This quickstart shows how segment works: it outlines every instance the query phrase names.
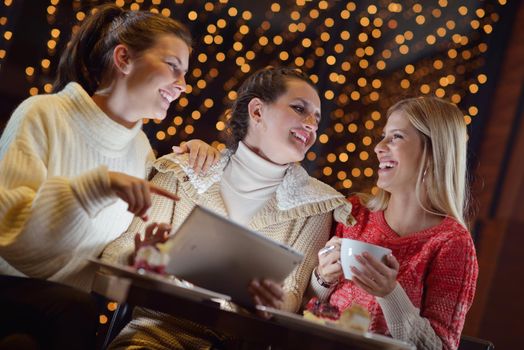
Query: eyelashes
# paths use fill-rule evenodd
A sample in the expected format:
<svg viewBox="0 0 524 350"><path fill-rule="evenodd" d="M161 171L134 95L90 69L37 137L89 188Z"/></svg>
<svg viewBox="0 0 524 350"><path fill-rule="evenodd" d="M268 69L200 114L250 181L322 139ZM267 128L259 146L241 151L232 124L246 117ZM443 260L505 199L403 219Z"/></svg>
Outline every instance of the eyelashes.
<svg viewBox="0 0 524 350"><path fill-rule="evenodd" d="M299 105L291 105L290 107L296 111L298 113L302 115L308 114L307 113L306 107ZM320 122L321 118L317 116L315 116L315 119L318 125Z"/></svg>
<svg viewBox="0 0 524 350"><path fill-rule="evenodd" d="M390 141L397 139L403 139L404 137L403 135L399 134L394 134L390 137ZM380 137L380 141L386 139L386 135L385 134L381 134Z"/></svg>
<svg viewBox="0 0 524 350"><path fill-rule="evenodd" d="M179 71L179 68L177 64L169 62L166 62L170 68L174 71Z"/></svg>
<svg viewBox="0 0 524 350"><path fill-rule="evenodd" d="M291 109L292 107L293 109L301 114L303 114L305 112L305 108L303 106L297 105L291 105Z"/></svg>

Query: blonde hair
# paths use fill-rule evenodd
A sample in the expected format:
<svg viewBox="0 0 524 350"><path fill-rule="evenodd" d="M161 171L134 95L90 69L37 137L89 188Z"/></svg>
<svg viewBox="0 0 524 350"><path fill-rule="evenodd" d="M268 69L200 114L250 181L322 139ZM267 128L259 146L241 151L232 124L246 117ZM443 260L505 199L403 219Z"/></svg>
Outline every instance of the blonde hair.
<svg viewBox="0 0 524 350"><path fill-rule="evenodd" d="M418 172L416 187L416 193L419 203L424 210L439 215L453 217L467 228L465 217L468 205L467 164L467 133L466 126L462 113L455 105L440 99L428 97L420 97L401 100L388 109L387 118L394 112L401 112L419 132L422 140L423 150L422 158ZM384 210L388 205L390 194L380 188L376 196L362 196L365 205L372 210ZM422 188L426 193L426 200L424 204L421 198Z"/></svg>

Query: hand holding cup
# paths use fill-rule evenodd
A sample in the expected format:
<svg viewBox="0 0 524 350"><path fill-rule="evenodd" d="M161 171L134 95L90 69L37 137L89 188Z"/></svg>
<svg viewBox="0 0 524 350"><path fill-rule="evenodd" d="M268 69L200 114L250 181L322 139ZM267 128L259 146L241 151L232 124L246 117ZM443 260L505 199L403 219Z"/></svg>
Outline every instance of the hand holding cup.
<svg viewBox="0 0 524 350"><path fill-rule="evenodd" d="M399 267L399 263L393 255L390 249L359 241L343 238L341 246L341 263L345 278L352 280L355 284L369 293L382 298L392 292L397 283L396 279Z"/></svg>

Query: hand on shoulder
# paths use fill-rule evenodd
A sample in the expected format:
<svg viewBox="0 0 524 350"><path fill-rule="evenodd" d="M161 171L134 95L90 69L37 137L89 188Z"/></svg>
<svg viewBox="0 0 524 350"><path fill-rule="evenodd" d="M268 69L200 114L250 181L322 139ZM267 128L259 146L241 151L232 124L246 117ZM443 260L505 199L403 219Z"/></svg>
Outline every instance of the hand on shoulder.
<svg viewBox="0 0 524 350"><path fill-rule="evenodd" d="M179 146L173 146L172 149L175 154L180 154L189 153L188 163L190 167L194 170L197 175L201 172L206 173L212 165L216 164L220 159L220 152L215 148L203 141L198 139L194 139L183 143Z"/></svg>

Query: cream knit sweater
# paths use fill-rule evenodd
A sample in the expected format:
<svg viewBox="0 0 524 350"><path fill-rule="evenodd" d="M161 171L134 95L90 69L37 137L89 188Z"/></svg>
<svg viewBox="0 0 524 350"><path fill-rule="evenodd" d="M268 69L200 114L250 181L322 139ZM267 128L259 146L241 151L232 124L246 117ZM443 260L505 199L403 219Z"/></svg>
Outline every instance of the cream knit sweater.
<svg viewBox="0 0 524 350"><path fill-rule="evenodd" d="M333 217L333 209L336 213L335 219L346 224L352 223L351 206L340 193L319 181L308 176L304 169L294 163L288 169L283 179L275 192L262 208L249 221L247 226L266 236L290 246L304 254L304 261L284 282L285 300L284 310L296 312L299 308L313 269L317 264L317 252L325 243L329 235ZM225 171L230 160L229 153L221 158L220 162L211 168L206 175L196 175L187 164L187 155L180 157L169 155L159 159L155 164L158 173L151 181L181 196L180 201L176 202L159 197L153 199L151 221L171 223L175 229L181 224L196 204L206 207L224 216L229 217L221 192L220 184L224 176L229 176L228 181L233 182L237 181L236 174ZM133 321L125 328L110 348L125 348L132 345L142 346L149 349L177 349L183 347L194 349L203 349L209 347L211 333L199 325L177 319L168 315L145 309L138 309L135 313ZM104 252L103 259L112 262L126 263L127 257L134 249L134 233L144 231L146 224L135 219L127 232L108 246Z"/></svg>
<svg viewBox="0 0 524 350"><path fill-rule="evenodd" d="M31 97L23 102L14 112L0 140L0 273L43 278L60 282L90 291L92 270L87 266L87 258L98 256L106 245L124 231L132 221L132 214L126 211L128 205L116 197L109 188L108 170L121 172L138 177L145 177L147 163L153 160L152 150L139 122L133 129L128 129L113 121L103 113L78 83L69 83L60 93Z"/></svg>

